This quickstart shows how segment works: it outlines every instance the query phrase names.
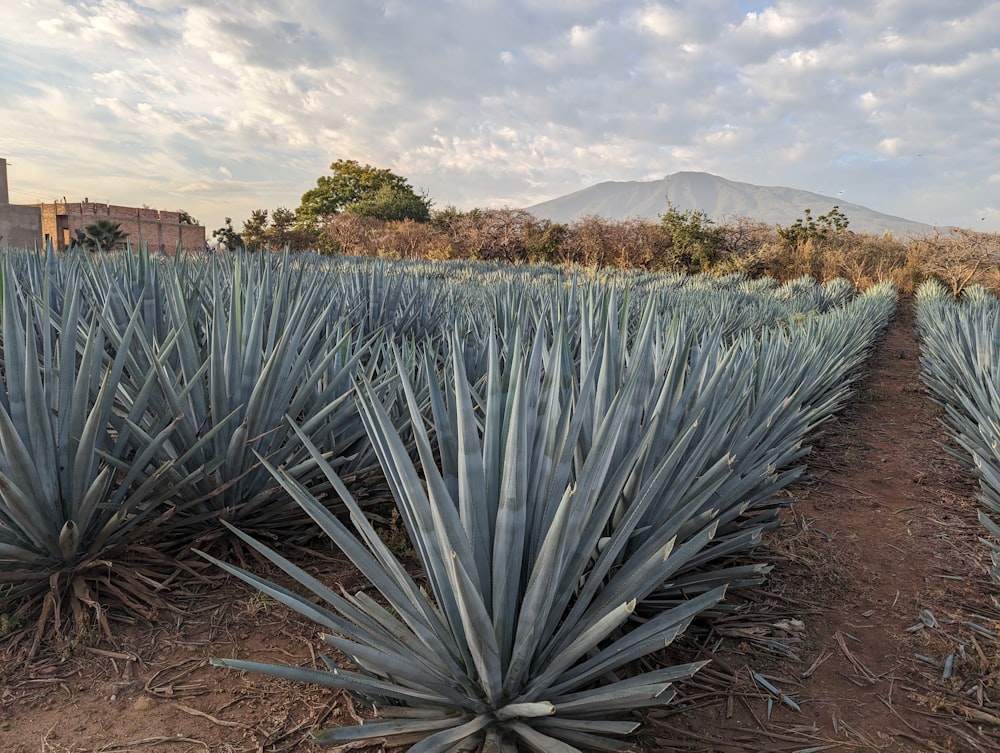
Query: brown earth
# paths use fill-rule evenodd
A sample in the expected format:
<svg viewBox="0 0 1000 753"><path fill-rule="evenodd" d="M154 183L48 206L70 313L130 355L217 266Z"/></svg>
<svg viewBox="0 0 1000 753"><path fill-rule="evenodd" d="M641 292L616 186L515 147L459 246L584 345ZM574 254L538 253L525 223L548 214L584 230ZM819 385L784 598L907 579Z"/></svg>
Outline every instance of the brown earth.
<svg viewBox="0 0 1000 753"><path fill-rule="evenodd" d="M797 499L769 543L775 568L767 585L745 611L703 636L701 653L716 660L705 683L694 679L674 710L653 713L648 750L709 751L1000 751L1000 612L997 585L986 577L987 546L978 539L984 532L977 519L976 485L944 446L951 446L942 413L922 387L912 299L903 299L849 410L818 439L808 461L812 478L791 490ZM792 702L785 704L751 674L755 672Z"/></svg>
<svg viewBox="0 0 1000 753"><path fill-rule="evenodd" d="M919 382L919 351L914 335L912 301L904 300L851 406L816 442L808 463L812 477L792 490L797 499L759 556L776 565L765 587L747 594L735 615L687 636L663 658L671 661L710 656L714 663L680 687L675 705L649 714L638 742L647 751L743 753L753 751L1000 751L1000 612L997 587L984 576L987 553L976 517L975 486L941 445L949 443L937 409ZM322 646L314 626L238 583L198 566L199 575L173 580L167 606L153 621L112 622L112 641L99 635L46 644L29 665L13 660L29 641L27 629L13 630L0 647L0 753L194 753L284 753L319 750L309 742L310 729L355 722L368 713L343 694L208 666L209 657L232 657L316 666ZM356 575L330 551L299 551L290 556L331 584L356 585ZM251 569L275 575L255 560Z"/></svg>

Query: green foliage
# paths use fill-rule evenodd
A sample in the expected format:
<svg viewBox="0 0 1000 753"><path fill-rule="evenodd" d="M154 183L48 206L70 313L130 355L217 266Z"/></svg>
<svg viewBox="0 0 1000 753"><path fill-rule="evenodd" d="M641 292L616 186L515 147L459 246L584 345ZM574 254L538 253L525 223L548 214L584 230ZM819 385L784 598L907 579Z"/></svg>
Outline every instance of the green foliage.
<svg viewBox="0 0 1000 753"><path fill-rule="evenodd" d="M84 230L76 229L72 245L91 251L111 251L120 249L127 240L127 235L121 228L120 223L105 219L100 219L93 223L85 226Z"/></svg>
<svg viewBox="0 0 1000 753"><path fill-rule="evenodd" d="M703 211L690 209L681 211L668 200L667 211L661 216L661 228L670 238L676 262L685 270L691 272L703 272L708 270L718 261L725 239L724 228L717 227L712 219Z"/></svg>
<svg viewBox="0 0 1000 753"><path fill-rule="evenodd" d="M271 218L271 239L283 245L282 240L290 235L294 229L297 218L295 212L283 206L279 206L273 212Z"/></svg>
<svg viewBox="0 0 1000 753"><path fill-rule="evenodd" d="M430 221L433 227L440 230L445 231L449 230L456 221L469 214L481 211L482 210L476 209L465 211L458 208L452 204L448 204L443 209L433 210Z"/></svg>
<svg viewBox="0 0 1000 753"><path fill-rule="evenodd" d="M243 222L242 231L241 236L247 250L252 251L259 251L263 249L267 243L266 234L269 222L269 214L267 209L256 209L251 212L251 217Z"/></svg>
<svg viewBox="0 0 1000 753"><path fill-rule="evenodd" d="M179 218L179 222L182 224L192 225L195 226L199 224L198 220L195 219L191 214L184 210L178 210Z"/></svg>
<svg viewBox="0 0 1000 753"><path fill-rule="evenodd" d="M244 248L245 244L243 236L234 229L231 217L226 217L224 226L213 231L212 236L217 242L221 249L228 251L236 251Z"/></svg>
<svg viewBox="0 0 1000 753"><path fill-rule="evenodd" d="M397 221L412 220L418 222L430 222L429 200L424 196L419 196L410 189L404 189L390 185L382 185L373 195L358 200L347 206L344 211L385 221Z"/></svg>
<svg viewBox="0 0 1000 753"><path fill-rule="evenodd" d="M309 227L316 227L323 219L347 210L355 205L359 205L355 211L360 214L394 220L411 219L422 222L428 221L431 201L425 196L418 195L406 179L386 169L343 159L330 164L332 175L318 177L316 187L303 194L300 206L295 212L300 222Z"/></svg>
<svg viewBox="0 0 1000 753"><path fill-rule="evenodd" d="M526 224L524 242L527 260L534 263L556 264L562 262L561 247L569 232L568 224L554 223L546 220Z"/></svg>
<svg viewBox="0 0 1000 753"><path fill-rule="evenodd" d="M15 613L10 614L6 613L0 613L0 639L17 630L23 624L24 620L23 615Z"/></svg>
<svg viewBox="0 0 1000 753"><path fill-rule="evenodd" d="M84 230L77 228L74 232L74 236L71 242L71 248L75 247L90 250L90 240Z"/></svg>
<svg viewBox="0 0 1000 753"><path fill-rule="evenodd" d="M821 240L846 230L849 224L848 218L840 210L836 204L828 213L813 218L811 209L805 208L803 218L799 218L789 227L777 226L777 232L782 241L791 246L797 246L810 241Z"/></svg>
<svg viewBox="0 0 1000 753"><path fill-rule="evenodd" d="M248 251L261 251L267 249L282 251L287 248L294 252L302 252L316 247L319 241L317 232L302 225L294 212L280 205L270 213L265 209L253 210L249 219L244 221L241 235Z"/></svg>

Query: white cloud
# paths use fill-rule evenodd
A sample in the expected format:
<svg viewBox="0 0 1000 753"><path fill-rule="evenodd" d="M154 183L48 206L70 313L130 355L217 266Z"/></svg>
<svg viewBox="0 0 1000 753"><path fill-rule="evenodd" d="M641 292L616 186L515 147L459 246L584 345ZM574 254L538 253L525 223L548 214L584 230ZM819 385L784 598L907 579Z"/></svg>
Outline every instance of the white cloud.
<svg viewBox="0 0 1000 753"><path fill-rule="evenodd" d="M589 28L581 25L575 25L570 29L569 36L569 41L571 46L577 48L589 48L594 42L596 35L596 30L592 27Z"/></svg>
<svg viewBox="0 0 1000 753"><path fill-rule="evenodd" d="M194 0L182 6L166 0L39 0L5 7L0 39L0 155L13 160L12 193L102 195L115 201L181 206L217 228L225 214L241 219L257 207L292 206L336 158L351 158L398 170L441 205L531 204L603 180L647 179L687 168L763 184L850 190L851 199L894 214L951 224L983 205L1000 134L1000 55L993 37L1000 24L1000 4L983 0L847 0L832 5L818 0L776 0L749 11L736 0L614 1L610 0L414 3L369 0L340 4L334 14L321 0Z"/></svg>
<svg viewBox="0 0 1000 753"><path fill-rule="evenodd" d="M784 13L773 6L765 8L764 11L747 13L741 27L751 33L762 33L769 36L789 38L802 29L801 21L790 13Z"/></svg>
<svg viewBox="0 0 1000 753"><path fill-rule="evenodd" d="M675 7L655 5L646 9L638 14L639 27L659 37L670 39L681 39L688 28L683 12Z"/></svg>
<svg viewBox="0 0 1000 753"><path fill-rule="evenodd" d="M720 128L706 133L703 138L705 143L716 146L732 146L742 142L741 133L741 128L727 124Z"/></svg>
<svg viewBox="0 0 1000 753"><path fill-rule="evenodd" d="M64 3L52 4L61 7L56 14L36 19L38 30L49 37L49 42L60 40L65 45L67 40L90 46L116 47L129 51L138 51L153 45L168 44L174 35L169 25L161 22L161 16L136 3L125 0L97 0L96 2ZM30 8L29 13L36 9Z"/></svg>
<svg viewBox="0 0 1000 753"><path fill-rule="evenodd" d="M862 109L871 112L877 109L879 102L879 98L872 91L868 91L858 96L858 102Z"/></svg>
<svg viewBox="0 0 1000 753"><path fill-rule="evenodd" d="M901 144L901 139L893 137L882 139L878 144L877 149L880 154L887 157L894 157L898 155Z"/></svg>

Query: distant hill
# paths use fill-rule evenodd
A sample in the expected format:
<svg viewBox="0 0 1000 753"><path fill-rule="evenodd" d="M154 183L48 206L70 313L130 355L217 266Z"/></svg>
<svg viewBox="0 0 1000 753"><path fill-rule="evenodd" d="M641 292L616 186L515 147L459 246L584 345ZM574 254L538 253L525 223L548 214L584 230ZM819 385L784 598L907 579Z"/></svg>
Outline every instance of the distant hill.
<svg viewBox="0 0 1000 753"><path fill-rule="evenodd" d="M824 214L835 205L848 217L850 230L880 234L889 231L900 237L928 235L934 231L934 226L874 211L860 205L807 191L777 186L761 186L733 181L703 172L678 172L657 181L604 182L565 196L525 208L538 218L567 223L593 214L609 219L642 218L656 221L665 210L668 200L680 210L701 210L717 222L736 216L750 217L770 224L789 225L802 216L804 208L810 208L814 217Z"/></svg>

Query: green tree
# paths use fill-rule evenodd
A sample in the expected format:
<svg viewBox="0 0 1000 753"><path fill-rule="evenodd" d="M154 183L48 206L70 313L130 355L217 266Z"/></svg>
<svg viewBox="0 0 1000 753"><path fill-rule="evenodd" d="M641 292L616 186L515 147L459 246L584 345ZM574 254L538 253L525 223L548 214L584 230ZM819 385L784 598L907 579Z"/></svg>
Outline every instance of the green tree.
<svg viewBox="0 0 1000 753"><path fill-rule="evenodd" d="M318 232L300 222L295 212L280 205L271 212L271 224L265 234L269 246L274 250L282 250L287 247L294 252L304 251L316 247L318 240Z"/></svg>
<svg viewBox="0 0 1000 753"><path fill-rule="evenodd" d="M397 221L412 220L418 222L430 222L430 202L423 196L419 196L410 189L403 189L396 186L383 185L372 196L361 199L347 206L344 211L362 216L372 217L384 221Z"/></svg>
<svg viewBox="0 0 1000 753"><path fill-rule="evenodd" d="M280 237L284 234L289 233L293 228L297 219L295 212L283 206L279 206L272 213L272 229L276 236Z"/></svg>
<svg viewBox="0 0 1000 753"><path fill-rule="evenodd" d="M226 217L224 226L212 232L212 237L217 241L218 245L228 251L235 251L244 248L244 242L242 236L233 229L232 220L230 217Z"/></svg>
<svg viewBox="0 0 1000 753"><path fill-rule="evenodd" d="M526 224L524 242L528 260L534 263L558 264L562 261L561 252L561 247L569 233L569 225L557 223L546 220L539 220Z"/></svg>
<svg viewBox="0 0 1000 753"><path fill-rule="evenodd" d="M316 187L303 194L301 203L296 213L299 223L307 227L316 227L326 218L344 211L353 205L362 203L359 213L378 211L386 212L389 208L406 209L405 216L394 216L393 219L412 219L425 222L429 220L430 200L425 196L418 195L406 179L386 169L361 164L354 160L339 160L330 165L331 175L318 177Z"/></svg>
<svg viewBox="0 0 1000 753"><path fill-rule="evenodd" d="M120 223L105 219L99 219L95 223L85 226L83 235L78 230L76 241L89 250L112 251L124 245L128 236L121 228Z"/></svg>
<svg viewBox="0 0 1000 753"><path fill-rule="evenodd" d="M81 229L78 228L74 230L74 236L70 242L70 248L81 248L89 250L88 238L85 232Z"/></svg>
<svg viewBox="0 0 1000 753"><path fill-rule="evenodd" d="M192 225L197 226L199 223L191 214L184 210L178 210L179 218L179 222L182 224Z"/></svg>
<svg viewBox="0 0 1000 753"><path fill-rule="evenodd" d="M788 245L797 246L809 241L826 239L831 235L845 231L849 225L849 219L840 211L839 206L834 205L828 213L814 218L810 208L804 209L804 218L799 218L791 225L787 227L778 226L777 231L780 238Z"/></svg>
<svg viewBox="0 0 1000 753"><path fill-rule="evenodd" d="M304 226L299 222L295 212L282 205L271 211L264 209L253 210L249 219L243 222L240 242L247 250L260 251L267 249L274 251L283 251L286 247L295 253L318 247L319 231ZM225 235L227 229L223 228L215 233L216 237Z"/></svg>
<svg viewBox="0 0 1000 753"><path fill-rule="evenodd" d="M716 225L704 211L691 209L682 211L668 200L666 212L661 215L661 227L670 240L674 261L690 272L699 272L708 270L719 258L724 241L724 230Z"/></svg>
<svg viewBox="0 0 1000 753"><path fill-rule="evenodd" d="M261 250L267 245L268 241L267 235L269 222L269 214L267 209L252 210L250 218L244 221L242 227L242 235L243 242L248 250Z"/></svg>

